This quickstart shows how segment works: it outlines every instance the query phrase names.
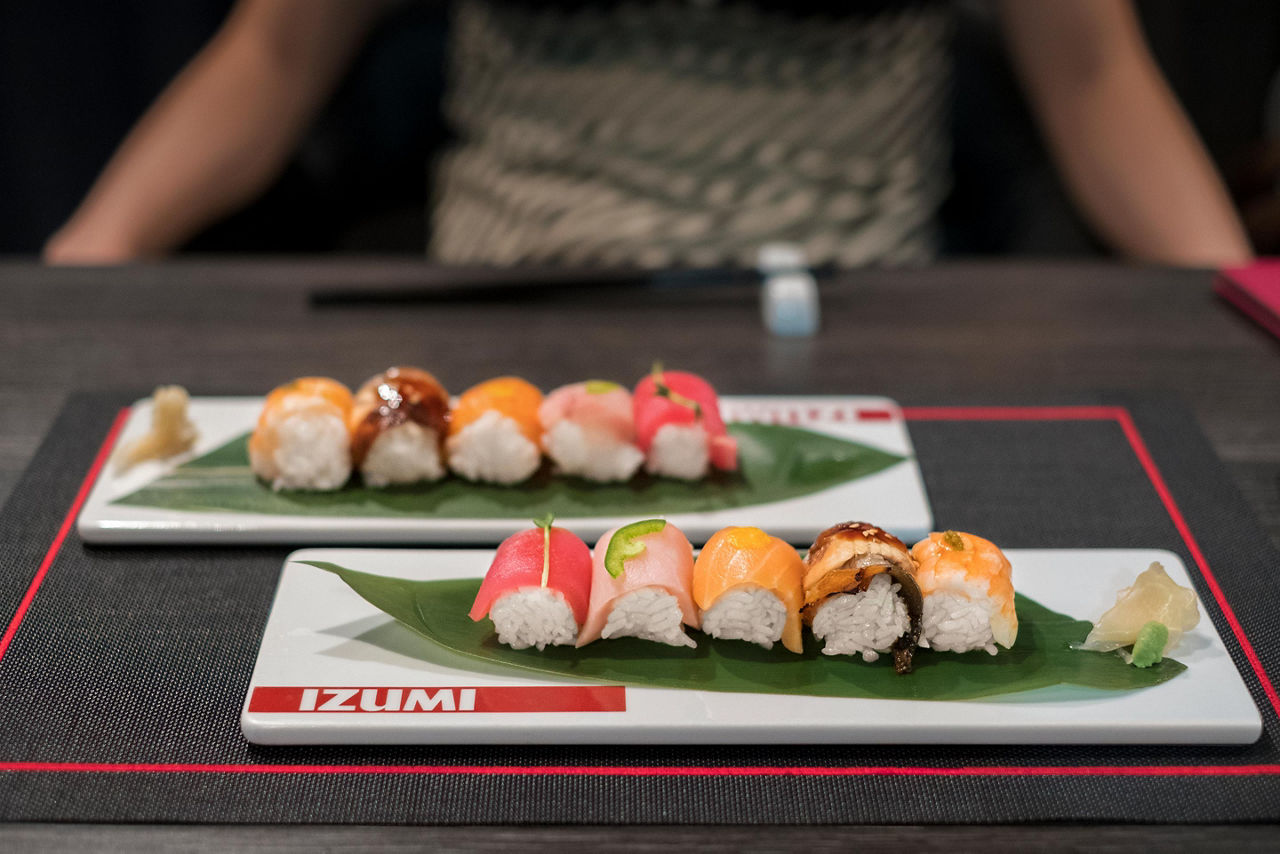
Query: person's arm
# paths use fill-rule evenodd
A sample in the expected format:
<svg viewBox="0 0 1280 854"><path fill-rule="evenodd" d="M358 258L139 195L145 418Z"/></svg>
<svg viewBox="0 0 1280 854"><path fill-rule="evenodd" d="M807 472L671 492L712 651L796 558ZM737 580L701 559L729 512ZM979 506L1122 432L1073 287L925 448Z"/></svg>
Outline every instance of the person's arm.
<svg viewBox="0 0 1280 854"><path fill-rule="evenodd" d="M1012 58L1059 168L1076 203L1099 234L1117 250L1140 259L1180 265L1217 266L1248 261L1251 252L1245 232L1214 167L1151 57L1129 0L1002 0L1001 13Z"/></svg>
<svg viewBox="0 0 1280 854"><path fill-rule="evenodd" d="M205 226L254 198L279 173L305 130L330 93L386 3L348 0L240 0L216 35L165 90L125 139L69 221L47 242L43 256L49 263L114 263L161 254L180 245Z"/></svg>

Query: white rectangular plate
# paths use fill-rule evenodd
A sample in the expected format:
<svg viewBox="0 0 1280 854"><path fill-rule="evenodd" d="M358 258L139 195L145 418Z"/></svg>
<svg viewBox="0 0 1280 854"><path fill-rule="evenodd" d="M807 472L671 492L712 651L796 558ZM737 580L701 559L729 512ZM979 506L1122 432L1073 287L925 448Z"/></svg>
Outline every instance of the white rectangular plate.
<svg viewBox="0 0 1280 854"><path fill-rule="evenodd" d="M194 398L190 411L200 435L194 451L171 460L144 462L121 474L109 464L95 485L79 517L78 530L83 540L98 543L281 543L292 544L393 543L493 545L529 524L527 515L507 519L386 516L301 516L220 511L200 512L123 505L111 503L166 474L184 462L201 456L252 429L262 405L262 398ZM784 423L858 442L907 458L882 471L802 497L708 512L669 514L696 544L729 524L760 526L798 545L807 544L815 530L812 519L829 517L831 507L839 507L842 517L874 516L883 525L907 538L922 536L932 527L931 511L900 407L890 399L873 397L760 397L723 397L722 408L727 421ZM561 518L560 523L589 539L637 517ZM140 401L133 409L119 439L123 443L146 433L151 419L150 401Z"/></svg>
<svg viewBox="0 0 1280 854"><path fill-rule="evenodd" d="M625 711L474 712L478 696L494 696L494 689L547 689L542 698L575 695L573 683L552 677L496 675L468 667L465 659L439 665L414 654L428 642L366 602L335 575L293 561L322 560L376 574L425 580L483 576L493 553L487 550L308 549L292 554L285 564L240 721L248 740L262 744L602 743L1129 743L1251 743L1261 734L1260 714L1208 618L1184 638L1175 655L1188 669L1170 681L1148 689L1114 692L1063 686L979 701L901 701L715 692L625 687ZM1153 561L1161 562L1175 582L1188 585L1187 571L1176 554L1154 550L1008 550L1018 590L1057 612L1093 620L1114 602L1115 594ZM398 688L401 708L415 701L431 711L356 711L366 688ZM255 692L262 691L254 709L269 706L280 711L249 711ZM384 703L389 693L373 691L370 703Z"/></svg>

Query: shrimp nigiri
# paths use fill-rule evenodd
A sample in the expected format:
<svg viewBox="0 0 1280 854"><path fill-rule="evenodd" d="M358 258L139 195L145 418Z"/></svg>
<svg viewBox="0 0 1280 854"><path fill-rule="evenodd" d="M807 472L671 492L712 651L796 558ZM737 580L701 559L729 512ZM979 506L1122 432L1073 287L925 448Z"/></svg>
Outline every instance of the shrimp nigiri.
<svg viewBox="0 0 1280 854"><path fill-rule="evenodd" d="M637 444L646 455L646 470L657 475L688 480L700 479L707 473L709 465L721 470L732 471L737 469L737 441L729 435L720 413L718 399L712 386L694 374L676 371L664 371L656 365L654 371L639 382L632 397Z"/></svg>
<svg viewBox="0 0 1280 854"><path fill-rule="evenodd" d="M428 372L410 367L394 367L369 379L357 391L349 417L353 463L359 469L366 485L381 486L439 480L445 473L441 450L448 424L449 398L443 386Z"/></svg>
<svg viewBox="0 0 1280 854"><path fill-rule="evenodd" d="M268 395L249 443L249 453L252 472L277 490L335 490L346 484L351 472L350 438L347 421L353 404L352 394L347 387L333 379L318 377L303 377L275 389Z"/></svg>
<svg viewBox="0 0 1280 854"><path fill-rule="evenodd" d="M696 643L683 631L683 625L698 628L699 619L691 594L694 561L691 544L678 527L660 519L650 519L629 524L606 532L600 539L592 553L592 581L588 615L577 642L579 647L601 638L632 636L676 646L696 647Z"/></svg>
<svg viewBox="0 0 1280 854"><path fill-rule="evenodd" d="M500 642L520 650L534 645L540 650L549 645L571 645L577 640L580 627L586 618L591 580L591 554L585 543L570 531L552 526L550 516L536 521L538 527L512 535L501 543L487 572L469 615L474 622L489 617L493 622Z"/></svg>
<svg viewBox="0 0 1280 854"><path fill-rule="evenodd" d="M941 651L964 652L981 649L995 656L997 644L1010 649L1016 640L1018 628L1011 564L999 548L988 540L961 531L934 532L913 546L911 552L918 565L917 580L923 596L923 630L920 645Z"/></svg>
<svg viewBox="0 0 1280 854"><path fill-rule="evenodd" d="M477 385L462 394L452 411L446 445L449 465L454 472L469 480L506 484L518 483L530 477L541 464L541 424L538 413L542 400L542 392L524 380L509 376L496 378Z"/></svg>
<svg viewBox="0 0 1280 854"><path fill-rule="evenodd" d="M800 609L803 598L802 587L803 563L796 550L782 540L754 527L729 527L721 530L710 538L696 560L693 579L694 600L701 610L702 629L714 637L746 640L769 649L779 639L787 650L802 653Z"/></svg>
<svg viewBox="0 0 1280 854"><path fill-rule="evenodd" d="M644 459L644 454L636 447L631 395L624 387L612 382L594 380L561 387L549 393L539 409L543 432L543 448L561 473L599 482L625 481L631 478Z"/></svg>

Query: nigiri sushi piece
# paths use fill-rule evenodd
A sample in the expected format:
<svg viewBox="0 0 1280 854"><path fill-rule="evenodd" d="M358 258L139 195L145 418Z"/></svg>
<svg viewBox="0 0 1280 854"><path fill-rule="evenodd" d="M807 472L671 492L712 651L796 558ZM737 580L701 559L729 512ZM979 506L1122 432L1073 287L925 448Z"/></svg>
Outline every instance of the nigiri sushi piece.
<svg viewBox="0 0 1280 854"><path fill-rule="evenodd" d="M935 533L914 545L911 552L918 565L916 578L924 598L921 646L940 651L963 652L982 649L994 656L998 646L1011 648L1016 640L1018 628L1011 564L999 548L990 541L971 534L949 530Z"/></svg>
<svg viewBox="0 0 1280 854"><path fill-rule="evenodd" d="M523 379L507 376L486 381L462 393L451 414L446 448L450 470L469 480L513 485L529 478L541 464L541 424L538 413L543 400L541 392Z"/></svg>
<svg viewBox="0 0 1280 854"><path fill-rule="evenodd" d="M250 464L254 474L277 490L335 490L346 484L352 468L348 420L353 404L352 394L346 386L336 380L320 377L303 377L275 389L268 395L249 443Z"/></svg>
<svg viewBox="0 0 1280 854"><path fill-rule="evenodd" d="M699 627L699 618L691 593L694 562L691 544L680 529L662 519L649 519L612 529L601 536L592 553L592 580L587 618L576 645L583 646L601 638L633 636L674 646L696 647L696 642L685 633L683 626Z"/></svg>
<svg viewBox="0 0 1280 854"><path fill-rule="evenodd" d="M630 479L644 460L644 455L634 443L635 434L631 395L624 387L612 382L594 380L561 387L548 394L540 407L539 414L543 431L542 442L545 452L561 473L597 482L618 482Z"/></svg>
<svg viewBox="0 0 1280 854"><path fill-rule="evenodd" d="M632 397L637 444L646 456L646 470L652 474L679 479L694 480L704 477L711 466L721 470L732 471L737 469L737 442L728 432L720 414L717 395L711 385L692 373L665 370L656 365L654 371L639 382Z"/></svg>
<svg viewBox="0 0 1280 854"><path fill-rule="evenodd" d="M713 637L745 640L770 649L779 639L785 648L796 653L802 652L800 607L803 601L802 579L804 572L803 563L795 548L755 527L728 527L714 534L700 552L694 565L693 580L694 601L701 611L701 629Z"/></svg>
<svg viewBox="0 0 1280 854"><path fill-rule="evenodd" d="M909 673L921 630L922 610L921 592L915 581L915 562L904 543L879 527L861 522L843 522L821 532L807 553L804 581L804 618L818 639L825 641L823 652L827 655L860 655L865 662L875 662L880 655L892 652L896 672Z"/></svg>
<svg viewBox="0 0 1280 854"><path fill-rule="evenodd" d="M404 366L392 368L367 380L357 391L349 418L353 464L359 470L366 485L375 487L439 480L445 473L442 448L448 425L449 397L443 386L427 371Z"/></svg>
<svg viewBox="0 0 1280 854"><path fill-rule="evenodd" d="M537 521L538 527L512 535L501 543L481 585L469 616L477 622L487 617L493 621L500 642L518 650L533 646L540 650L549 645L574 645L587 614L592 570L590 550L582 540L568 530L553 526L548 518Z"/></svg>

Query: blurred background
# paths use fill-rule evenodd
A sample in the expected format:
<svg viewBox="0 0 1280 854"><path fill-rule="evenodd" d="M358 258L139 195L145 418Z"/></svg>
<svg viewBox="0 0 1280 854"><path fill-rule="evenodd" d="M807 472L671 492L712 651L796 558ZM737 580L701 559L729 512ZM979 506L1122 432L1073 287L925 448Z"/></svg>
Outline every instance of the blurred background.
<svg viewBox="0 0 1280 854"><path fill-rule="evenodd" d="M0 254L33 255L69 216L132 124L224 20L230 0L117 0L108 4L45 0L0 4ZM182 250L205 253L423 253L430 235L431 163L451 140L442 110L450 16L442 4L403 3L383 19L279 178L256 202L199 233ZM1070 205L1021 96L992 15L979 2L955 5L953 49L951 188L941 216L943 255L1093 255L1106 253ZM1146 0L1136 3L1152 52L1223 176L1259 254L1280 251L1280 93L1280 3L1245 0Z"/></svg>

